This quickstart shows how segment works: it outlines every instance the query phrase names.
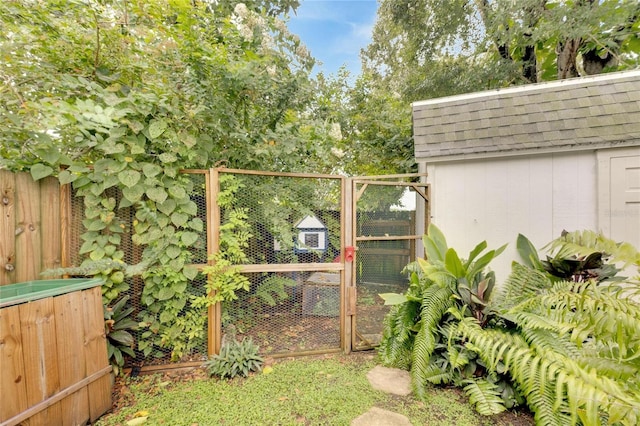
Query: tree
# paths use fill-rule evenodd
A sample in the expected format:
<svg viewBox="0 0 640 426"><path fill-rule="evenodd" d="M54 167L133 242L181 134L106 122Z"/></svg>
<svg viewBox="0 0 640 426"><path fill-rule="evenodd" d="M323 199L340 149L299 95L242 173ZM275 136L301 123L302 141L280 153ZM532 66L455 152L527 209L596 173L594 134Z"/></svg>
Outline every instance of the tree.
<svg viewBox="0 0 640 426"><path fill-rule="evenodd" d="M403 95L408 101L539 81L566 78L636 67L640 50L640 4L634 0L613 1L577 0L573 1L533 0L514 1L458 0L453 1L431 0L385 0L381 2L371 44L364 50L363 60L366 68L376 73L380 79Z"/></svg>
<svg viewBox="0 0 640 426"><path fill-rule="evenodd" d="M145 356L156 353L158 348L170 349L176 359L188 353L204 339L204 305L194 297L202 292L193 285L198 271L190 265L193 257L191 249L205 230L192 196L203 189L188 176L178 172L182 169L221 166L267 170L321 172L333 169L334 160L328 155L333 139L328 135L330 128L309 113L314 94L310 72L314 62L298 39L276 15L297 6L297 0L255 1L230 7L230 2L142 0L71 1L57 0L42 2L18 0L0 3L0 56L4 65L0 73L0 166L30 172L35 180L51 175L73 185L74 195L83 199L84 214L81 253L85 270L104 279L103 300L107 305L129 289L132 277L124 277L125 244L139 245L142 256L137 274L143 282L138 317L143 323L137 349Z"/></svg>

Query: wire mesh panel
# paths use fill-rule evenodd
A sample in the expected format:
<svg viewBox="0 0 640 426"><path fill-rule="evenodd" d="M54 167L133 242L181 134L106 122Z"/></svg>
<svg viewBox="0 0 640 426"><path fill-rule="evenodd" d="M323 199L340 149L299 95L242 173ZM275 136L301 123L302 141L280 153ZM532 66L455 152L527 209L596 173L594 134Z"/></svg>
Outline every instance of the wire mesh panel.
<svg viewBox="0 0 640 426"><path fill-rule="evenodd" d="M353 349L367 349L378 345L382 336L383 319L390 309L379 295L383 293L404 293L408 286L408 277L403 271L406 265L415 260L419 241L425 225L417 222L418 210L422 219L426 211L425 201L428 196L428 187L424 184L366 180L354 180L354 194L356 194L354 239L357 250L355 261L356 310L352 336Z"/></svg>
<svg viewBox="0 0 640 426"><path fill-rule="evenodd" d="M235 333L237 339L251 337L263 354L278 355L326 351L341 348L342 298L343 293L341 256L342 238L342 177L310 175L265 175L239 171L220 170L218 202L220 210L219 252L223 254L231 249L242 238L242 253L240 259L241 269L248 280L249 291L236 291L237 299L222 304L221 321L223 334Z"/></svg>

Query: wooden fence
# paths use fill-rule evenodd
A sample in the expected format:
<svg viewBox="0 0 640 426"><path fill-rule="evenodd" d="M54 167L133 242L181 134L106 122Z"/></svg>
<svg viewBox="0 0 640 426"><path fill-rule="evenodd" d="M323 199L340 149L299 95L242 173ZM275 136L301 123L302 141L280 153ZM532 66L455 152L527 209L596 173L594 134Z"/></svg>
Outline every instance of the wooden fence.
<svg viewBox="0 0 640 426"><path fill-rule="evenodd" d="M0 169L0 285L43 279L41 273L46 270L63 266L62 257L62 245L61 194L59 182L54 177L46 178L36 182L28 173L14 173Z"/></svg>

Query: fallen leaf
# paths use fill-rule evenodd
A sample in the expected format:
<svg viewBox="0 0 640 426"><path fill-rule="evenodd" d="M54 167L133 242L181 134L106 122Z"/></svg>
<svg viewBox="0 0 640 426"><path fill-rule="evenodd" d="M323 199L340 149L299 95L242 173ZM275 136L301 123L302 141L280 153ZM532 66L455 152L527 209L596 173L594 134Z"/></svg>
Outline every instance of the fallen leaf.
<svg viewBox="0 0 640 426"><path fill-rule="evenodd" d="M145 424L148 418L149 417L138 417L136 418L135 418L126 422L126 425L129 426L135 426Z"/></svg>

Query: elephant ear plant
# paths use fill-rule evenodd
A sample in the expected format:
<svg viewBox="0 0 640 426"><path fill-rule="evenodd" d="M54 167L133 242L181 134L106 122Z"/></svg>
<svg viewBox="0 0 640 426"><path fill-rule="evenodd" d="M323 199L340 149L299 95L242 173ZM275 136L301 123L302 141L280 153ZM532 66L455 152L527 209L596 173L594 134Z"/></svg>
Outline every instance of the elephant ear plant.
<svg viewBox="0 0 640 426"><path fill-rule="evenodd" d="M484 369L476 353L455 335L455 327L460 318L472 317L483 327L492 319L488 308L488 301L495 284L495 273L484 270L488 264L505 249L506 245L496 250L487 250L487 244L484 240L472 250L466 259L462 259L453 248L449 248L443 233L432 223L423 239L427 258L408 265L407 270L410 274L410 287L406 294L380 294L387 305L394 305L386 318L380 353L384 364L410 369L414 389L420 397L428 384L454 383L465 387L472 399L478 402L477 407L482 413L491 414L505 410L505 404L501 403L501 393L509 400L508 405L517 398L516 393L507 383L500 383L499 376L483 377Z"/></svg>

